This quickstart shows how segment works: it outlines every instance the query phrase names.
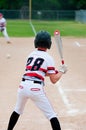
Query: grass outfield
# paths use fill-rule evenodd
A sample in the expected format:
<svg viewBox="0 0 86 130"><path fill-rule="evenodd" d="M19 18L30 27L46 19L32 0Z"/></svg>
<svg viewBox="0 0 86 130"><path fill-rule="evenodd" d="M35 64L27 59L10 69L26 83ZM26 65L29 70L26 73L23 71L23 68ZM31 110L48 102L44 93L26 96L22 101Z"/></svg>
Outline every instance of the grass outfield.
<svg viewBox="0 0 86 130"><path fill-rule="evenodd" d="M49 31L52 36L53 36L53 32L57 29L59 29L61 33L62 36L69 36L82 37L86 37L86 24L79 23L72 21L38 21L32 20L31 22L33 26L33 27L36 32L40 30L45 30ZM30 37L34 36L34 32L30 23L29 20L7 20L7 30L10 37ZM1 32L0 35L1 36L2 36Z"/></svg>

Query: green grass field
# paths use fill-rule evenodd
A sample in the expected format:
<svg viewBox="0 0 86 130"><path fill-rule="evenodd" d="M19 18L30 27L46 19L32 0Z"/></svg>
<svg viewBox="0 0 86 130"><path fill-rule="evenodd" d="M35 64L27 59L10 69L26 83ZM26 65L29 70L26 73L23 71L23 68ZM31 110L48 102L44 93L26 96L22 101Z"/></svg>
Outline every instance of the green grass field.
<svg viewBox="0 0 86 130"><path fill-rule="evenodd" d="M86 24L84 24L72 21L38 21L32 20L31 22L36 32L38 32L40 30L45 30L49 31L52 36L53 36L53 34L56 29L60 30L62 36L69 36L82 37L86 37ZM10 37L30 37L34 36L34 33L30 23L29 20L7 20L7 30ZM0 35L1 36L2 36L1 32Z"/></svg>

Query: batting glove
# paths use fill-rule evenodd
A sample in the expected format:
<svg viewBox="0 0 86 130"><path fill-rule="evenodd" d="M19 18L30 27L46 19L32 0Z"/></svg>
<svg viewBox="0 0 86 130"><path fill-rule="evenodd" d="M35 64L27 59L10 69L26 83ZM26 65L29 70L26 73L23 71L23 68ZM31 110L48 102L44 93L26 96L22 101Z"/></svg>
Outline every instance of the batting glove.
<svg viewBox="0 0 86 130"><path fill-rule="evenodd" d="M61 72L65 74L66 73L68 69L67 70L67 65L63 65L65 64L61 65L60 65L58 70L60 71L58 72Z"/></svg>

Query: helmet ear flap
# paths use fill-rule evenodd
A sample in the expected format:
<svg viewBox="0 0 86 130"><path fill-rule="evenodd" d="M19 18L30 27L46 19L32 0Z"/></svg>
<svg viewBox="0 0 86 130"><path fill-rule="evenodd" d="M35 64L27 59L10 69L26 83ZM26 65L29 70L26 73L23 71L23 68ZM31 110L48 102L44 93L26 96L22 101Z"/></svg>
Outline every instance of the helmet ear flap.
<svg viewBox="0 0 86 130"><path fill-rule="evenodd" d="M37 48L37 41L35 37L34 44L35 48Z"/></svg>
<svg viewBox="0 0 86 130"><path fill-rule="evenodd" d="M51 34L50 36L49 32L45 31L39 31L36 36L34 42L35 49L36 48L40 47L50 49L51 47L52 42L51 39Z"/></svg>
<svg viewBox="0 0 86 130"><path fill-rule="evenodd" d="M47 42L49 43L48 49L52 48L51 47L52 41Z"/></svg>

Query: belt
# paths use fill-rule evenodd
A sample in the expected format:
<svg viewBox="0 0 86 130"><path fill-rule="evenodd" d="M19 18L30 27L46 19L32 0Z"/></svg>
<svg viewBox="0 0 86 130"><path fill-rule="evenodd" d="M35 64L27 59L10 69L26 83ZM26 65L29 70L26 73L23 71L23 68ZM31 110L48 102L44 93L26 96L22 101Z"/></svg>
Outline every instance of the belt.
<svg viewBox="0 0 86 130"><path fill-rule="evenodd" d="M32 81L37 84L42 84L42 82L40 81L35 81L27 79L22 78L22 82L23 81L27 80Z"/></svg>

